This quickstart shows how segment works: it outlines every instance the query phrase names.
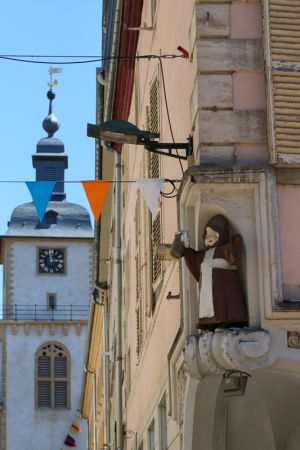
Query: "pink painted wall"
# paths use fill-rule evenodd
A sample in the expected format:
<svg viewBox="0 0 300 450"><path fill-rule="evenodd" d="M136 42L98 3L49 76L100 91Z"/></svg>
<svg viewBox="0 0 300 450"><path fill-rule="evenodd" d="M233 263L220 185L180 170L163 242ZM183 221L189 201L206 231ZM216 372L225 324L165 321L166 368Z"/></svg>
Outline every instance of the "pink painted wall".
<svg viewBox="0 0 300 450"><path fill-rule="evenodd" d="M242 162L248 163L252 160L258 163L265 163L267 160L268 162L269 154L268 144L235 144L235 157L237 163L244 163Z"/></svg>
<svg viewBox="0 0 300 450"><path fill-rule="evenodd" d="M300 203L300 186L292 185L277 185L278 195L279 222L280 234L280 247L282 276L282 282L285 284L300 284L300 237L299 239L300 225L299 209Z"/></svg>
<svg viewBox="0 0 300 450"><path fill-rule="evenodd" d="M262 37L262 9L260 3L245 3L233 2L231 6L231 38L236 39L258 39Z"/></svg>
<svg viewBox="0 0 300 450"><path fill-rule="evenodd" d="M266 108L266 97L265 76L263 72L237 72L232 75L233 85L233 105L234 109L242 111L247 110L262 110Z"/></svg>

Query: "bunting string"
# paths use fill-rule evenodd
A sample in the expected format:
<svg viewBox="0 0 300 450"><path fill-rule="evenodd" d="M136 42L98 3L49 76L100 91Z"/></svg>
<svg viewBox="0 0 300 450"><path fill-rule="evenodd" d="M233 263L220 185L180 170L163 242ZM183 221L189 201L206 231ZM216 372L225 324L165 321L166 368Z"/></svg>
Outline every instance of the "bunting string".
<svg viewBox="0 0 300 450"><path fill-rule="evenodd" d="M150 179L120 180L93 180L69 181L69 183L81 183L84 189L88 201L94 216L95 221L98 223L105 200L107 194L111 185L118 182L136 183L139 190L143 196L147 205L151 212L153 218L156 216L158 209L159 194L166 198L174 198L177 194L177 190L175 183L181 180L161 179L156 179L152 178ZM1 182L10 182L25 183L30 193L40 222L42 223L50 200L56 184L61 182L57 180L53 181L0 181ZM164 183L170 183L172 186L172 190L164 193L161 189Z"/></svg>
<svg viewBox="0 0 300 450"><path fill-rule="evenodd" d="M136 183L141 179L123 180L105 179L107 180L91 180L94 181L108 181L112 183ZM81 183L84 181L82 180L54 180L55 183L63 183L67 184L76 183ZM29 182L26 180L0 180L0 184L3 183L12 183L10 184L19 183L24 183L22 184ZM183 180L181 179L174 179L164 178L164 183L179 183ZM41 181L42 184L46 181ZM152 180L151 178L148 180ZM144 179L147 180L149 179Z"/></svg>

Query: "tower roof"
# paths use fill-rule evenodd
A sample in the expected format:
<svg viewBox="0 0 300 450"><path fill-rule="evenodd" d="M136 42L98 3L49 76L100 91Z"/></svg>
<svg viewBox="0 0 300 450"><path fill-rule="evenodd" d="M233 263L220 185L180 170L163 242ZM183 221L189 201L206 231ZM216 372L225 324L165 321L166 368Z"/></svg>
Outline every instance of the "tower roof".
<svg viewBox="0 0 300 450"><path fill-rule="evenodd" d="M33 202L19 205L13 210L10 221L5 236L18 237L76 238L93 238L93 229L91 225L90 217L88 211L83 207L77 204L64 201L50 201L42 223L40 223Z"/></svg>

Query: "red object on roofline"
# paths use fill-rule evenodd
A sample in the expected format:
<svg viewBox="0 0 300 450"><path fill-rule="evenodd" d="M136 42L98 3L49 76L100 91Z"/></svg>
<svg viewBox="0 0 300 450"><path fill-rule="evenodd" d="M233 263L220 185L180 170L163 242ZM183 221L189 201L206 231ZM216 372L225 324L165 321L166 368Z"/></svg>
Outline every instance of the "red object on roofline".
<svg viewBox="0 0 300 450"><path fill-rule="evenodd" d="M181 46L178 46L177 49L178 50L181 52L184 58L189 59L189 52Z"/></svg>

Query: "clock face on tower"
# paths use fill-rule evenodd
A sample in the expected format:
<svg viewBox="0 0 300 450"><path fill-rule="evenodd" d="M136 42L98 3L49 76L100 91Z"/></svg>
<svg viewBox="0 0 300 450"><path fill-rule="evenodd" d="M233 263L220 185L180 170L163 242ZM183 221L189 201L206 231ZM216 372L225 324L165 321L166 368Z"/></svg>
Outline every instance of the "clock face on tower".
<svg viewBox="0 0 300 450"><path fill-rule="evenodd" d="M65 274L65 248L38 248L38 273L43 274Z"/></svg>

